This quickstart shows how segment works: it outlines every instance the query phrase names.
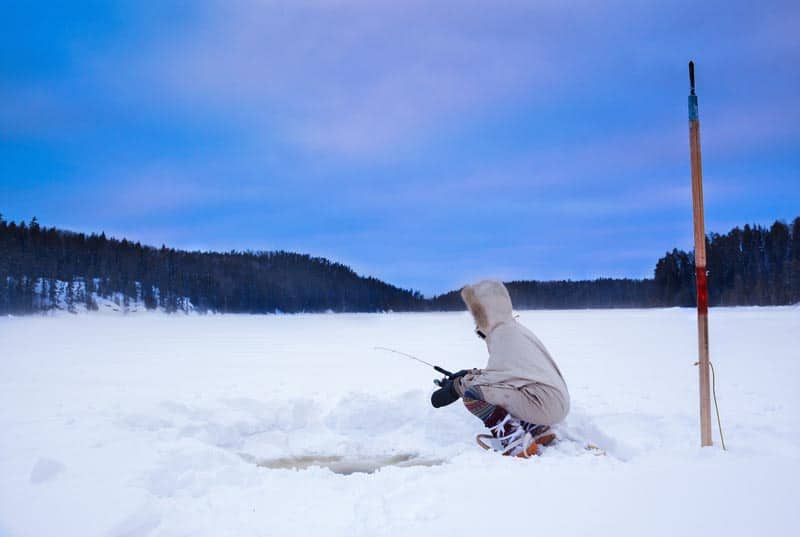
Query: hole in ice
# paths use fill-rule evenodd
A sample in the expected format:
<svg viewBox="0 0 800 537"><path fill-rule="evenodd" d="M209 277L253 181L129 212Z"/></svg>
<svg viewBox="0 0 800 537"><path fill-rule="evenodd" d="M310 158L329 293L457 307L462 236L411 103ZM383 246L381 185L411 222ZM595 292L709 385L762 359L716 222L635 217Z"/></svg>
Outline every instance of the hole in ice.
<svg viewBox="0 0 800 537"><path fill-rule="evenodd" d="M326 468L337 474L348 475L355 473L364 473L371 474L381 468L389 466L399 467L432 466L443 464L445 461L441 459L424 458L417 455L408 453L389 456L369 456L361 457L349 456L317 456L313 455L267 459L259 458L249 454L239 454L245 461L250 462L261 468L276 469L305 469L313 467L321 467Z"/></svg>

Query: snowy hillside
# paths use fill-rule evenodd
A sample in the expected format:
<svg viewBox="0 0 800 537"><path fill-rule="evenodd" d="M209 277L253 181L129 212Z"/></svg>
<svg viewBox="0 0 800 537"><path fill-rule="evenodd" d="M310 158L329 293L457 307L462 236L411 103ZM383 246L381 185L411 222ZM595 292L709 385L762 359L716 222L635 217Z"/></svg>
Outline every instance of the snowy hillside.
<svg viewBox="0 0 800 537"><path fill-rule="evenodd" d="M83 313L94 311L129 314L148 310L142 283L132 282L130 295L120 292L108 291L104 294L98 292L105 284L98 278L86 281L82 278L76 278L72 281L65 281L54 279L37 278L31 281L30 311L25 312L58 313L62 312ZM151 287L148 296L152 297L151 311L192 313L196 310L188 296L173 296L169 305L162 302L159 288ZM12 287L15 281L10 278L6 283Z"/></svg>
<svg viewBox="0 0 800 537"><path fill-rule="evenodd" d="M0 318L0 536L218 536L603 535L726 535L794 535L800 525L796 495L800 470L800 311L797 307L717 309L711 311L711 357L717 369L717 389L729 452L721 452L715 426L715 447L699 449L695 315L691 309L522 312L520 320L539 335L559 363L572 393L573 411L560 431L562 441L534 460L513 460L480 450L473 442L481 424L458 404L436 411L427 403L434 374L418 363L373 348L379 345L403 350L452 370L485 365L485 345L474 336L468 313L359 315L177 316L158 314ZM582 448L587 441L605 448L607 456L596 456Z"/></svg>

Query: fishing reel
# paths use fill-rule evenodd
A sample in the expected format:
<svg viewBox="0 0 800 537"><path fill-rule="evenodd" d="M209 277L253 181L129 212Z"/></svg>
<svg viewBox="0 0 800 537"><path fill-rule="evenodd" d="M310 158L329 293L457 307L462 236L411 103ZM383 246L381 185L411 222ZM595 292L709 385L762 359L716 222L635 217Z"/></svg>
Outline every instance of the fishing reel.
<svg viewBox="0 0 800 537"><path fill-rule="evenodd" d="M452 373L438 366L434 366L435 370L443 374L443 377L440 379L434 379L434 384L440 388L444 387L447 381L452 381L456 379L464 376L476 370L461 370L455 373Z"/></svg>
<svg viewBox="0 0 800 537"><path fill-rule="evenodd" d="M433 381L435 385L441 388L444 385L445 381L449 380L453 378L453 373L450 372L438 366L434 366L434 369L438 372L442 373L443 377L440 379L434 379Z"/></svg>

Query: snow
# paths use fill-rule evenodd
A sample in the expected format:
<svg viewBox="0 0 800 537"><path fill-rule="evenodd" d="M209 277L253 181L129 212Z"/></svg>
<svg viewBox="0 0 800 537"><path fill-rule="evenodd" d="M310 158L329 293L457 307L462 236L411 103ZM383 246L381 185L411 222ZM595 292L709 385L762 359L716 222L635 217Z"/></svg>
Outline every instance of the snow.
<svg viewBox="0 0 800 537"><path fill-rule="evenodd" d="M796 496L800 467L800 311L797 307L713 309L711 313L711 358L717 368L717 389L728 451L720 450L715 422L715 447L699 448L695 313L689 309L634 310L526 311L520 317L550 348L570 386L574 410L559 430L563 440L534 460L517 460L482 451L473 441L481 426L459 403L437 411L428 404L434 372L411 360L373 348L378 345L398 349L453 370L485 364L485 349L466 313L345 315L167 315L159 313L95 314L0 318L0 536L66 536L463 535L543 534L548 535L792 535L800 521ZM584 449L586 441L600 445L608 454L599 457Z"/></svg>
<svg viewBox="0 0 800 537"><path fill-rule="evenodd" d="M82 277L78 277L72 282L54 279L37 278L33 286L34 296L33 303L39 313L44 314L49 314L61 312L82 313L89 311L100 311L104 313L117 313L128 314L146 310L146 305L143 299L142 283L134 281L135 297L128 296L120 292L114 292L107 296L103 296L97 292L91 292L87 301L87 286ZM175 310L184 313L195 313L195 307L188 296L179 296L174 299ZM156 304L160 303L160 289L153 285L152 294ZM102 278L92 279L94 289L102 288ZM166 307L162 304L152 308L162 313L166 311ZM7 279L13 282L13 277Z"/></svg>

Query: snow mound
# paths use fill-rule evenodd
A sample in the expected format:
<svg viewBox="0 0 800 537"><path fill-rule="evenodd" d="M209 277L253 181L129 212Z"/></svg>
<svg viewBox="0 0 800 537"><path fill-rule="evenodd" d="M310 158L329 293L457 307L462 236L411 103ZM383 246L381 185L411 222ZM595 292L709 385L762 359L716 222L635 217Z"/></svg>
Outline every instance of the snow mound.
<svg viewBox="0 0 800 537"><path fill-rule="evenodd" d="M64 465L58 461L46 458L39 458L31 471L29 481L33 484L39 484L53 479L60 473L65 470Z"/></svg>

